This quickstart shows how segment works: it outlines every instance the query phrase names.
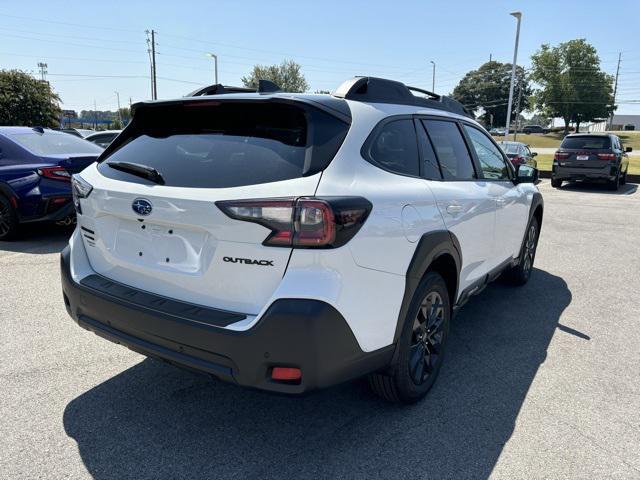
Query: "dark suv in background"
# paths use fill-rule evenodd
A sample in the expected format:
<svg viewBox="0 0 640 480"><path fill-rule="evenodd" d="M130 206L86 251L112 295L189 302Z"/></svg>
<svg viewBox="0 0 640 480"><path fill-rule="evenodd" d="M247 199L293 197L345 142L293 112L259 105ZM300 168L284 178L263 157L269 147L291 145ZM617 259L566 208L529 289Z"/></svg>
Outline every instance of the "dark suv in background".
<svg viewBox="0 0 640 480"><path fill-rule="evenodd" d="M531 134L535 133L546 134L550 132L550 129L543 127L539 125L528 125L524 127L523 126L522 132L525 134Z"/></svg>
<svg viewBox="0 0 640 480"><path fill-rule="evenodd" d="M606 181L612 190L617 190L621 184L625 184L629 163L626 153L632 151L631 147L624 148L623 144L618 136L611 134L571 134L566 136L554 156L551 178L552 187L561 188L563 181Z"/></svg>

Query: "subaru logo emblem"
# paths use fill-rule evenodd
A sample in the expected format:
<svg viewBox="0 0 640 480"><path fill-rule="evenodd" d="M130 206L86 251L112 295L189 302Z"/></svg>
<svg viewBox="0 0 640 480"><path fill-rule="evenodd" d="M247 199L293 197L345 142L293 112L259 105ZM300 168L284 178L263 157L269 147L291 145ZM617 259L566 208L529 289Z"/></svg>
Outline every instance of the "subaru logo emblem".
<svg viewBox="0 0 640 480"><path fill-rule="evenodd" d="M149 215L152 211L153 207L150 201L143 198L136 198L132 204L132 210L139 215L144 216Z"/></svg>

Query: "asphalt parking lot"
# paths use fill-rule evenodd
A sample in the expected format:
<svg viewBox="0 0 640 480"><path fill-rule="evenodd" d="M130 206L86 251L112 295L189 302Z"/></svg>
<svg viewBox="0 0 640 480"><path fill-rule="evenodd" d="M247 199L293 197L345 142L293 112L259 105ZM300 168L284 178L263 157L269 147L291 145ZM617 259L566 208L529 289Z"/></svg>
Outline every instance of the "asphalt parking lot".
<svg viewBox="0 0 640 480"><path fill-rule="evenodd" d="M351 383L299 399L245 390L148 359L78 328L66 314L60 292L58 254L66 242L69 230L29 228L23 240L0 244L0 380L0 478L408 478L640 478L640 194L636 185L626 185L617 194L598 186L568 186L554 191L546 179L540 186L546 206L535 271L529 284L519 290L495 283L464 307L453 323L447 359L438 382L426 400L409 408L389 405L370 394L364 382Z"/></svg>

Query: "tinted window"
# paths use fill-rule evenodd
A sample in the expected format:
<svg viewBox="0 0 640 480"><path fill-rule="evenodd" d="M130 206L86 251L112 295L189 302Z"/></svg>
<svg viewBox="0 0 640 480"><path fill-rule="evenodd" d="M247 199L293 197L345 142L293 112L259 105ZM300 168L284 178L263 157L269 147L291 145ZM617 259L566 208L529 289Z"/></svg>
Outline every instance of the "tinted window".
<svg viewBox="0 0 640 480"><path fill-rule="evenodd" d="M200 188L223 188L280 181L317 173L329 164L346 135L349 126L332 116L314 108L305 109L300 106L268 102L217 102L204 104L198 103L159 108L149 107L136 113L136 133L99 165L100 172L106 176L131 182L148 183L147 180L108 167L109 162L118 161L139 163L155 168L163 177L167 185Z"/></svg>
<svg viewBox="0 0 640 480"><path fill-rule="evenodd" d="M432 144L425 131L421 122L419 122L417 131L422 153L421 164L421 174L425 179L440 180L443 178L442 177L435 152Z"/></svg>
<svg viewBox="0 0 640 480"><path fill-rule="evenodd" d="M465 125L464 127L471 140L472 146L476 153L484 178L489 179L495 179L500 180L509 179L508 168L498 147L493 144L486 135L476 128ZM524 154L524 150L521 145L520 149Z"/></svg>
<svg viewBox="0 0 640 480"><path fill-rule="evenodd" d="M419 159L417 142L415 128L412 119L402 119L386 123L377 134L370 147L369 154L372 160L384 168L397 173L419 176Z"/></svg>
<svg viewBox="0 0 640 480"><path fill-rule="evenodd" d="M443 176L444 180L468 180L476 177L471 158L461 133L454 122L434 120L422 120L436 152Z"/></svg>
<svg viewBox="0 0 640 480"><path fill-rule="evenodd" d="M565 137L561 144L561 148L572 149L607 149L611 147L610 139L606 136L574 136L572 137Z"/></svg>
<svg viewBox="0 0 640 480"><path fill-rule="evenodd" d="M33 153L42 156L57 154L89 154L96 155L100 154L104 150L97 146L76 136L65 133L54 132L45 130L43 134L35 131L22 133L13 133L8 135L11 139Z"/></svg>

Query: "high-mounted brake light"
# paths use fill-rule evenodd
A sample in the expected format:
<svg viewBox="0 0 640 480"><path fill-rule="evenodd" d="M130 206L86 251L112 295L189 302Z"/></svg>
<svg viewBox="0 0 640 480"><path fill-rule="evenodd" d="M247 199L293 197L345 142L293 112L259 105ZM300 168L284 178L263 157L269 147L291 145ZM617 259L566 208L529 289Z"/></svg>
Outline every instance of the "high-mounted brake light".
<svg viewBox="0 0 640 480"><path fill-rule="evenodd" d="M304 248L337 248L348 242L359 230L371 210L371 203L360 197L330 197L318 198L304 197L300 198L242 200L234 201L220 201L215 204L229 217L238 220L257 223L272 230L262 245Z"/></svg>
<svg viewBox="0 0 640 480"><path fill-rule="evenodd" d="M62 167L44 167L37 170L39 175L46 178L63 181L69 182L71 180L71 176L67 170Z"/></svg>

